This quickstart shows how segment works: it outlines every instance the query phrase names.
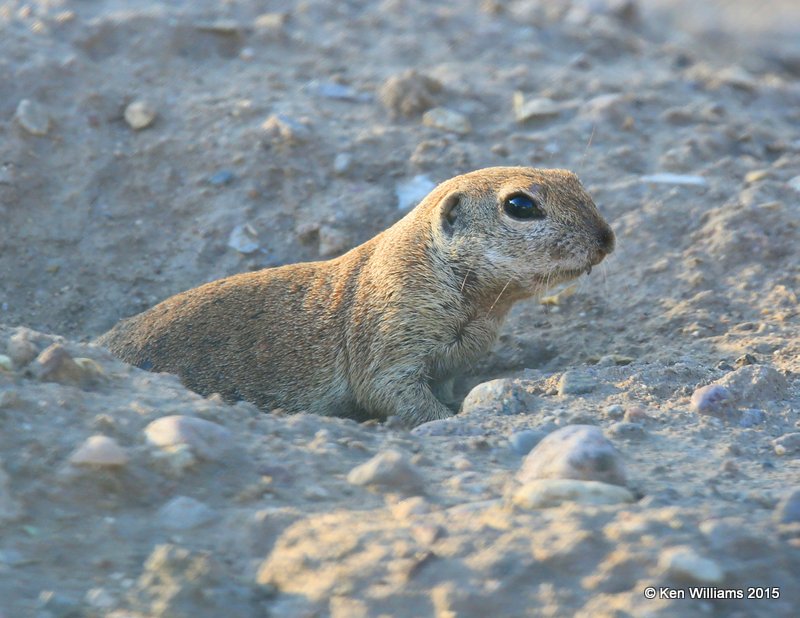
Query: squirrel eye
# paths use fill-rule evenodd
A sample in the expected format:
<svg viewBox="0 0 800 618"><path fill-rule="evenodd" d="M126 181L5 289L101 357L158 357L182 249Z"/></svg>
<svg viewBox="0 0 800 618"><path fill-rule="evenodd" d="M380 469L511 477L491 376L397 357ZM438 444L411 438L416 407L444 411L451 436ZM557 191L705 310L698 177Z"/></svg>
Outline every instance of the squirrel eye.
<svg viewBox="0 0 800 618"><path fill-rule="evenodd" d="M516 194L505 199L503 206L506 213L513 218L518 219L540 219L545 217L545 213L541 207L529 196L524 194Z"/></svg>

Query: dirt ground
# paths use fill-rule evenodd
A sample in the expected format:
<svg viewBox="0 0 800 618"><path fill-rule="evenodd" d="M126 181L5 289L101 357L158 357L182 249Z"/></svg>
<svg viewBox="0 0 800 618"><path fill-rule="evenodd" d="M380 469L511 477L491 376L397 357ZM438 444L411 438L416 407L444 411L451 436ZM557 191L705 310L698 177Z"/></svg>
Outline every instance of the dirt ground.
<svg viewBox="0 0 800 618"><path fill-rule="evenodd" d="M800 593L800 7L796 2L621 0L427 2L423 0L266 2L53 1L0 2L0 618L242 616L553 617L796 616ZM457 417L408 430L393 424L270 414L243 402L233 406L187 391L174 376L147 373L123 364L89 342L116 322L184 289L237 272L338 255L397 221L431 185L459 173L496 164L567 168L576 171L617 234L616 252L577 284L516 306L493 353L461 381L464 390L481 382ZM542 474L541 458L568 470Z"/></svg>

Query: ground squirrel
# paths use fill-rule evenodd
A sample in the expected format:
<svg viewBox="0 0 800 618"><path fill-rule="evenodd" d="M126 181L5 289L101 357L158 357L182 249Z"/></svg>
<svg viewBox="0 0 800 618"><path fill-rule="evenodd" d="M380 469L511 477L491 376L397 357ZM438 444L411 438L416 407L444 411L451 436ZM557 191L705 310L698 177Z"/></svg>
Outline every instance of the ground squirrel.
<svg viewBox="0 0 800 618"><path fill-rule="evenodd" d="M448 417L455 412L444 403L451 395L452 379L490 348L513 301L543 293L548 287L588 272L614 249L615 236L574 174L564 170L544 170L520 167L499 167L479 170L444 181L401 220L365 243L332 260L295 264L235 275L183 292L136 316L124 320L97 340L121 359L148 370L176 373L188 387L204 395L219 392L226 401L246 400L268 410L278 408L362 419L398 416L410 425Z"/></svg>

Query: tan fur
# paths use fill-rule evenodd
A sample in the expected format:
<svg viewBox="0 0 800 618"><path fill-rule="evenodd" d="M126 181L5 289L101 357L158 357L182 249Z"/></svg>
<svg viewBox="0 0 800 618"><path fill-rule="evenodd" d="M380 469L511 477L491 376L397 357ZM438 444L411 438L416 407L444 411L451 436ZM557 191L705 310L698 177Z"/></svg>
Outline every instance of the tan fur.
<svg viewBox="0 0 800 618"><path fill-rule="evenodd" d="M450 381L490 348L513 301L542 293L548 286L577 277L613 250L614 236L574 174L568 171L521 168L488 168L453 178L439 185L410 213L387 230L334 260L302 263L228 277L173 296L144 313L122 321L97 341L120 358L142 368L178 374L188 387L204 395L219 392L227 401L247 400L267 410L276 408L358 418L384 418L395 414L412 425L454 414L434 393L447 398ZM537 196L546 212L545 219L519 221L503 213L502 198L521 191ZM444 215L454 203L452 224Z"/></svg>

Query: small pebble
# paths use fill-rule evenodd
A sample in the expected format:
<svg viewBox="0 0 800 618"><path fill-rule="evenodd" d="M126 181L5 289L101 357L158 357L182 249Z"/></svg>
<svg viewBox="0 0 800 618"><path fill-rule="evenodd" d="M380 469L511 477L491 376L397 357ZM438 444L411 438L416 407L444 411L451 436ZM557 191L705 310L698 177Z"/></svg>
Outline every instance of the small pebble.
<svg viewBox="0 0 800 618"><path fill-rule="evenodd" d="M230 431L218 424L199 418L181 415L173 415L160 418L150 423L144 430L147 439L150 443L163 448L185 445L198 457L212 461L222 460L229 449L233 448L233 439Z"/></svg>
<svg viewBox="0 0 800 618"><path fill-rule="evenodd" d="M49 382L56 382L68 385L80 385L86 382L89 377L82 367L77 363L62 344L54 343L40 353L34 362L33 373L37 379Z"/></svg>
<svg viewBox="0 0 800 618"><path fill-rule="evenodd" d="M38 597L37 608L44 611L47 618L81 618L85 615L81 608L81 604L70 597L48 590L42 590Z"/></svg>
<svg viewBox="0 0 800 618"><path fill-rule="evenodd" d="M552 118L559 115L563 109L562 105L557 103L551 99L543 97L531 99L526 101L523 93L518 91L514 93L512 102L515 119L518 123L524 123L533 120L540 120Z"/></svg>
<svg viewBox="0 0 800 618"><path fill-rule="evenodd" d="M413 496L399 501L391 506L391 511L394 517L402 521L406 521L415 516L427 515L432 510L430 505L422 496Z"/></svg>
<svg viewBox="0 0 800 618"><path fill-rule="evenodd" d="M716 384L712 384L696 389L692 395L690 405L692 410L698 414L720 417L726 416L733 409L733 397L729 390L723 386Z"/></svg>
<svg viewBox="0 0 800 618"><path fill-rule="evenodd" d="M261 128L268 140L278 143L300 143L306 141L310 138L310 132L308 128L299 122L285 115L273 114L262 123Z"/></svg>
<svg viewBox="0 0 800 618"><path fill-rule="evenodd" d="M715 561L703 557L696 553L694 549L688 546L666 548L660 554L658 563L660 568L669 576L703 584L720 584L724 579L724 573L722 569Z"/></svg>
<svg viewBox="0 0 800 618"><path fill-rule="evenodd" d="M794 489L779 501L775 509L775 515L778 522L784 524L800 523L800 489Z"/></svg>
<svg viewBox="0 0 800 618"><path fill-rule="evenodd" d="M749 172L745 175L744 179L746 184L752 184L768 177L769 175L769 170L760 169L762 170L754 170Z"/></svg>
<svg viewBox="0 0 800 618"><path fill-rule="evenodd" d="M737 358L734 362L734 368L738 369L739 368L749 365L753 365L758 363L758 360L752 355L747 353Z"/></svg>
<svg viewBox="0 0 800 618"><path fill-rule="evenodd" d="M620 421L612 424L606 431L611 437L626 439L640 439L646 435L645 429L641 423L637 422Z"/></svg>
<svg viewBox="0 0 800 618"><path fill-rule="evenodd" d="M120 446L113 438L101 435L95 435L90 437L77 449L71 454L68 461L73 465L82 466L113 467L120 467L125 465L129 462L129 457L125 449Z"/></svg>
<svg viewBox="0 0 800 618"><path fill-rule="evenodd" d="M800 175L799 175L792 177L787 183L789 187L795 191L800 193Z"/></svg>
<svg viewBox="0 0 800 618"><path fill-rule="evenodd" d="M472 132L472 126L466 116L456 111L441 107L436 107L427 111L423 114L422 121L425 126L427 126L464 135Z"/></svg>
<svg viewBox="0 0 800 618"><path fill-rule="evenodd" d="M334 172L338 175L344 175L352 169L353 157L348 153L338 153L334 159L333 168Z"/></svg>
<svg viewBox="0 0 800 618"><path fill-rule="evenodd" d="M773 440L772 442L774 450L777 455L783 456L787 455L792 456L800 453L800 432L794 432L792 433L787 433Z"/></svg>
<svg viewBox="0 0 800 618"><path fill-rule="evenodd" d="M228 246L242 254L248 254L253 253L259 250L260 246L257 230L249 223L244 223L234 227L230 234L228 241Z"/></svg>
<svg viewBox="0 0 800 618"><path fill-rule="evenodd" d="M506 378L501 378L478 384L468 393L462 404L459 416L463 417L478 413L489 412L495 415L514 415L532 412L537 404L537 396L526 389L525 382L518 379Z"/></svg>
<svg viewBox="0 0 800 618"><path fill-rule="evenodd" d="M12 372L14 368L14 364L12 360L8 355L0 354L0 371Z"/></svg>
<svg viewBox="0 0 800 618"><path fill-rule="evenodd" d="M124 117L129 126L135 130L142 130L152 125L156 118L157 114L156 110L148 101L140 100L136 100L127 105L124 111Z"/></svg>
<svg viewBox="0 0 800 618"><path fill-rule="evenodd" d="M620 419L624 417L624 409L622 405L616 404L611 404L604 409L604 412L607 417L611 419Z"/></svg>
<svg viewBox="0 0 800 618"><path fill-rule="evenodd" d="M583 394L591 392L596 389L597 383L594 377L586 373L574 370L570 370L563 373L558 384L558 395L568 395Z"/></svg>
<svg viewBox="0 0 800 618"><path fill-rule="evenodd" d="M93 608L100 610L110 610L116 605L116 601L112 595L104 588L90 588L86 593L84 597L86 604Z"/></svg>
<svg viewBox="0 0 800 618"><path fill-rule="evenodd" d="M352 102L368 102L372 100L372 96L367 93L362 93L349 86L332 82L317 82L311 84L311 88L317 96L337 100Z"/></svg>
<svg viewBox="0 0 800 618"><path fill-rule="evenodd" d="M389 490L394 489L409 492L421 492L424 487L423 477L415 466L409 462L405 454L395 449L388 449L378 454L366 462L352 469L346 478L351 484L363 486L376 486Z"/></svg>
<svg viewBox="0 0 800 618"><path fill-rule="evenodd" d="M574 503L586 505L605 505L635 502L635 497L628 489L616 485L594 481L567 479L540 479L526 482L513 493L512 502L517 507L529 509L535 509L555 507L565 503Z"/></svg>
<svg viewBox="0 0 800 618"><path fill-rule="evenodd" d="M406 211L416 206L436 185L430 178L424 175L417 175L412 178L401 182L396 185L395 192L397 200L397 208L402 211Z"/></svg>
<svg viewBox="0 0 800 618"><path fill-rule="evenodd" d="M651 418L644 409L638 406L634 406L625 410L624 420L630 422L644 422L652 419Z"/></svg>
<svg viewBox="0 0 800 618"><path fill-rule="evenodd" d="M529 429L516 432L509 437L509 442L512 450L520 456L526 456L540 441L546 437L547 433L541 430Z"/></svg>
<svg viewBox="0 0 800 618"><path fill-rule="evenodd" d="M9 338L7 348L7 353L18 368L24 367L36 358L39 353L38 347L31 339L33 336L33 332L25 328L20 328Z"/></svg>
<svg viewBox="0 0 800 618"><path fill-rule="evenodd" d="M209 177L208 181L210 185L217 186L223 186L231 184L236 178L235 174L230 170L220 170L215 173Z"/></svg>
<svg viewBox="0 0 800 618"><path fill-rule="evenodd" d="M596 481L624 486L626 478L625 468L620 454L599 428L589 425L570 425L550 433L526 456L517 475L517 479L523 483L536 479L551 478L586 480Z"/></svg>
<svg viewBox="0 0 800 618"><path fill-rule="evenodd" d="M44 136L48 133L51 121L48 111L43 105L31 100L24 99L19 102L15 115L15 118L18 124L28 133L35 136Z"/></svg>
<svg viewBox="0 0 800 618"><path fill-rule="evenodd" d="M693 186L699 186L704 187L708 185L708 181L704 177L693 175L685 175L670 173L657 173L659 174L646 175L642 176L641 181L645 183L678 185Z"/></svg>
<svg viewBox="0 0 800 618"><path fill-rule="evenodd" d="M160 508L156 516L160 525L169 530L188 530L208 524L216 520L219 516L216 512L205 504L190 497L182 496L177 496Z"/></svg>

